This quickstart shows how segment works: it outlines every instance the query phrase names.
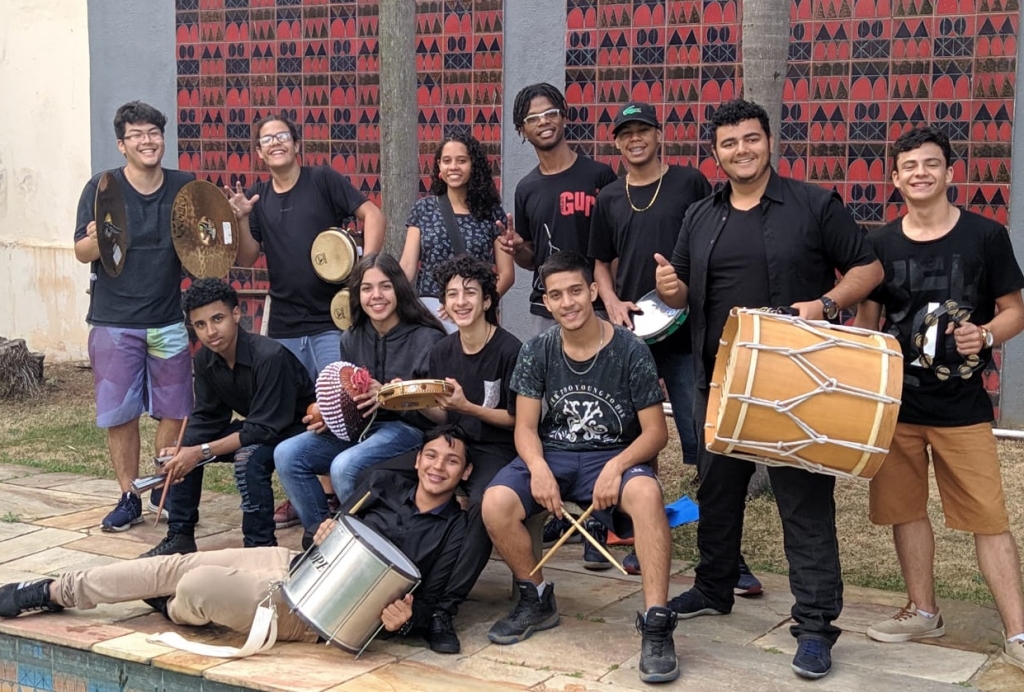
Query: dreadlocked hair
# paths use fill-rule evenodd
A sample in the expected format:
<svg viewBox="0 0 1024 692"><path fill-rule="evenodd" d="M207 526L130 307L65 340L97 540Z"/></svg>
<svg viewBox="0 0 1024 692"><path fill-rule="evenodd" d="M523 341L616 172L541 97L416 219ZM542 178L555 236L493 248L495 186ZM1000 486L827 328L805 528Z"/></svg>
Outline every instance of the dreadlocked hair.
<svg viewBox="0 0 1024 692"><path fill-rule="evenodd" d="M519 91L515 98L513 106L513 120L517 133L521 133L522 129L533 99L539 97L545 97L565 115L569 109L563 93L554 86L548 83L537 83L525 87Z"/></svg>

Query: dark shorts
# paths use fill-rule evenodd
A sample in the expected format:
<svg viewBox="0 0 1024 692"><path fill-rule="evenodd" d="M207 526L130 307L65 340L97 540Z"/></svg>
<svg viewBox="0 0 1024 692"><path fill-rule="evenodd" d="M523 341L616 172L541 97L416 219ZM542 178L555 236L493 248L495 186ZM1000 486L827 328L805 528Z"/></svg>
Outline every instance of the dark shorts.
<svg viewBox="0 0 1024 692"><path fill-rule="evenodd" d="M587 507L591 504L594 485L607 462L622 450L584 452L570 452L545 450L545 459L557 482L562 499ZM532 497L530 472L521 457L516 457L513 461L498 472L488 487L504 486L513 490L518 496L528 518L546 510ZM628 516L613 507L605 510L595 511L592 515L621 537L630 537L633 532L632 522ZM630 467L622 476L619 495L621 501L622 490L631 479L641 476L657 480L654 471L647 463Z"/></svg>

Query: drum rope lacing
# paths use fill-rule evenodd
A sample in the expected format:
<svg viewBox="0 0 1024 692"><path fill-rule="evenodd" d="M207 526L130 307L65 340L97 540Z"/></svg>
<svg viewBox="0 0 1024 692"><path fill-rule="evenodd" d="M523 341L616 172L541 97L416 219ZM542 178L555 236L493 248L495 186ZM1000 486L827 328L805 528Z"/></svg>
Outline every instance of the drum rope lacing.
<svg viewBox="0 0 1024 692"><path fill-rule="evenodd" d="M834 347L870 351L893 357L903 357L900 352L887 348L880 350L870 345L838 340L824 332L794 319L792 323L824 340L820 343L797 349L791 347L773 346L750 342L737 342L737 346L784 355L788 357L816 383L817 387L805 393L783 400L771 400L740 394L733 395L734 399L745 404L771 408L792 420L811 439L789 442L780 441L769 443L722 437L716 434L716 438L726 443L777 454L792 459L808 470L836 475L841 473L800 457L798 453L813 445L827 443L867 453L887 453L887 449L850 441L831 438L818 432L793 413L794 408L817 395L833 392L844 393L885 404L900 404L900 399L838 382L808 360L805 355ZM749 456L769 465L786 465L751 455ZM857 333L873 334L866 330L853 330Z"/></svg>

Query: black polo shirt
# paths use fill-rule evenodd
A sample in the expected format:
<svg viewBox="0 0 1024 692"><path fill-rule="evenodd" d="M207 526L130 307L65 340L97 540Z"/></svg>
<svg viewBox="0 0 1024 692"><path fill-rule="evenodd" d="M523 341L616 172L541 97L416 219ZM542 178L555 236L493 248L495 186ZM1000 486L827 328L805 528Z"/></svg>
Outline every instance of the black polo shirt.
<svg viewBox="0 0 1024 692"><path fill-rule="evenodd" d="M870 264L876 260L862 232L835 191L780 176L773 170L759 205L767 268L769 306L787 306L797 302L818 299L836 284L836 271L843 273L854 267ZM689 207L672 258L677 275L688 287L696 386L707 389L710 378L703 361L709 321L715 317L706 314L709 267L714 255L713 251L731 212L731 187L728 183L715 193Z"/></svg>
<svg viewBox="0 0 1024 692"><path fill-rule="evenodd" d="M315 400L314 386L306 370L294 355L277 341L239 329L234 368L230 368L222 357L203 346L194 357L195 407L187 425L187 439L208 442L220 437L232 418L233 412L245 417L240 433L241 445L274 444L305 429L301 421L309 404Z"/></svg>
<svg viewBox="0 0 1024 692"><path fill-rule="evenodd" d="M428 627L433 612L444 599L444 592L462 548L466 533L466 515L453 496L449 502L430 512L420 512L415 503L416 481L390 470L376 470L366 474L363 480L341 506L341 514L347 514L368 491L370 495L361 505L356 515L371 528L392 542L420 570L422 582L414 594L412 624L414 628Z"/></svg>

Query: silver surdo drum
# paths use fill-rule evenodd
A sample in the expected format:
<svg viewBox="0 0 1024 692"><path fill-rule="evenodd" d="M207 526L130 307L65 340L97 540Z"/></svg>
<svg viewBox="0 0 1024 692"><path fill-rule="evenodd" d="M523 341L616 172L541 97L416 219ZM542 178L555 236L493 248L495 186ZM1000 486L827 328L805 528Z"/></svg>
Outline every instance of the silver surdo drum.
<svg viewBox="0 0 1024 692"><path fill-rule="evenodd" d="M319 546L314 546L305 553L281 588L286 602L304 621L330 643L352 653L360 653L382 627L381 613L386 606L410 593L421 581L417 566L390 542L356 517L342 516L333 530Z"/></svg>

